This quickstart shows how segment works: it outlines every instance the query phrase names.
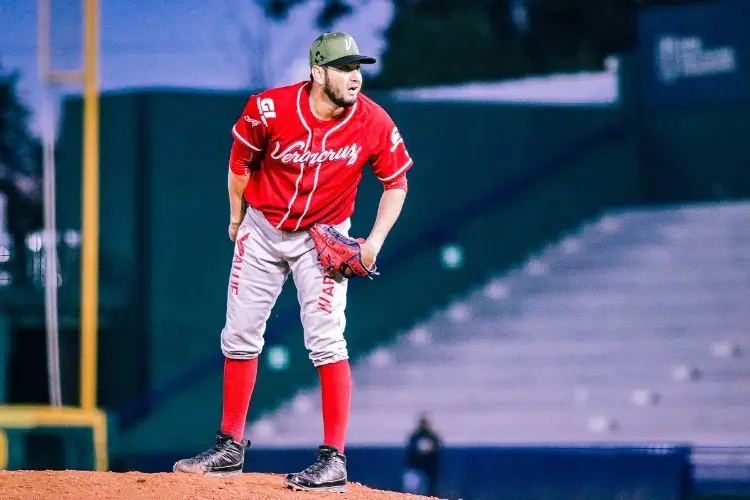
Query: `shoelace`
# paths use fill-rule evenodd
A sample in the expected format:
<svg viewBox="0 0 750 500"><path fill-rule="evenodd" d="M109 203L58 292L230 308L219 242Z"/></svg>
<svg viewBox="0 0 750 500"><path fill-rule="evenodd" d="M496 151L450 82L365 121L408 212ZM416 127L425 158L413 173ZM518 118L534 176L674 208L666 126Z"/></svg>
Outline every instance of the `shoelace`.
<svg viewBox="0 0 750 500"><path fill-rule="evenodd" d="M208 457L215 454L220 454L221 456L215 458L223 458L223 454L227 451L225 448L229 441L229 439L221 439L211 448L201 453L195 457L196 460L200 460Z"/></svg>
<svg viewBox="0 0 750 500"><path fill-rule="evenodd" d="M326 464L326 460L327 456L321 453L318 457L315 463L306 468L304 472L308 474L313 474L324 468Z"/></svg>

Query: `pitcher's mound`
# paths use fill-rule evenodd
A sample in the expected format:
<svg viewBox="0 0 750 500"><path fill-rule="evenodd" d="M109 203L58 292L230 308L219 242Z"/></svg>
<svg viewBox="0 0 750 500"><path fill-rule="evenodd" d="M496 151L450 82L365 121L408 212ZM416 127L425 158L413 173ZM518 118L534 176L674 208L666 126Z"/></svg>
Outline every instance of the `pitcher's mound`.
<svg viewBox="0 0 750 500"><path fill-rule="evenodd" d="M283 487L284 476L275 474L245 474L231 478L199 477L185 474L169 473L150 474L135 472L122 473L79 471L0 471L0 497L4 500L70 500L89 499L112 500L147 499L164 500L235 500L250 499L257 500L334 498L364 500L427 500L425 497L371 489L356 483L349 483L347 493L322 493L294 492Z"/></svg>

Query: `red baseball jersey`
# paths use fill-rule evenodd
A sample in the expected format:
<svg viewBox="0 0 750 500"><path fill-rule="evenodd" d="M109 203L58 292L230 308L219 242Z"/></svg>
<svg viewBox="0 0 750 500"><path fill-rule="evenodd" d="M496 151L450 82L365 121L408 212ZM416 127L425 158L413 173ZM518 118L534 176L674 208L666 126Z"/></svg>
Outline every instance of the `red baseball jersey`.
<svg viewBox="0 0 750 500"><path fill-rule="evenodd" d="M398 129L385 110L365 95L360 94L356 102L338 117L326 121L317 119L311 111L309 101L311 81L270 89L250 97L241 116L234 125L232 132L235 139L254 152L257 159L249 165L231 162L231 169L239 175L252 171L244 196L248 204L262 212L276 228L287 231L305 230L317 222L335 225L353 214L355 198L365 165L369 162L374 175L383 182L385 189L404 186L405 174L413 164Z"/></svg>

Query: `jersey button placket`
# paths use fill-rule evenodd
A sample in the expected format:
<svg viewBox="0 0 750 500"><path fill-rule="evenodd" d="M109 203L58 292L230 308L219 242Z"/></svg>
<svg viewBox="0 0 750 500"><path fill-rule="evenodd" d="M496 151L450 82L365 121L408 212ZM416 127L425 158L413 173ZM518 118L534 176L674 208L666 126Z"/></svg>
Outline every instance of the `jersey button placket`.
<svg viewBox="0 0 750 500"><path fill-rule="evenodd" d="M297 164L302 171L303 175L299 180L299 184L296 186L297 192L293 203L290 209L289 220L288 218L289 223L292 223L292 220L296 218L299 214L295 214L294 207L295 206L300 197L301 191L304 184L304 179L306 176L308 167L308 163L304 162L301 162ZM293 238L296 234L292 227L291 229L282 230L282 237L285 239L289 238Z"/></svg>
<svg viewBox="0 0 750 500"><path fill-rule="evenodd" d="M321 128L315 128L312 135L313 135L310 147L310 152L316 151L319 149L321 144L322 130Z"/></svg>

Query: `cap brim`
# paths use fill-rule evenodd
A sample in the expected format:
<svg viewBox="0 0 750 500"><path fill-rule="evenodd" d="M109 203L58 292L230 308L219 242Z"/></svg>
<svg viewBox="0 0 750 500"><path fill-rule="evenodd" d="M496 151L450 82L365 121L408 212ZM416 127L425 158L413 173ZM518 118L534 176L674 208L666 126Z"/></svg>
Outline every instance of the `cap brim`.
<svg viewBox="0 0 750 500"><path fill-rule="evenodd" d="M373 57L361 55L348 55L343 57L330 61L324 64L324 66L339 66L349 64L354 62L358 62L362 64L375 64L377 60Z"/></svg>

